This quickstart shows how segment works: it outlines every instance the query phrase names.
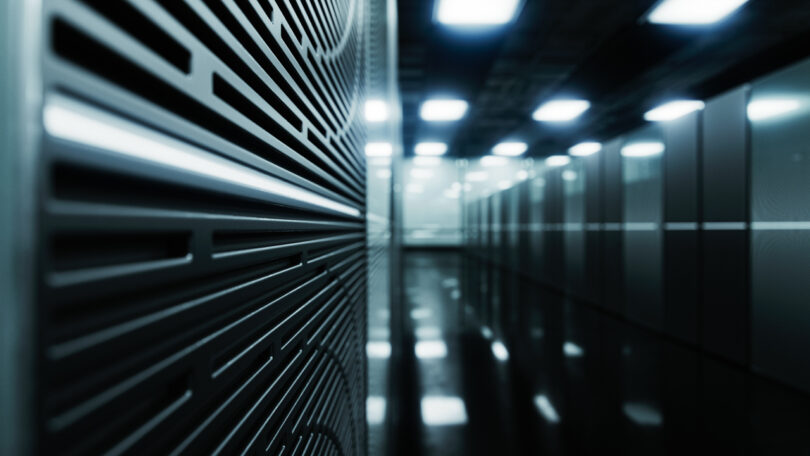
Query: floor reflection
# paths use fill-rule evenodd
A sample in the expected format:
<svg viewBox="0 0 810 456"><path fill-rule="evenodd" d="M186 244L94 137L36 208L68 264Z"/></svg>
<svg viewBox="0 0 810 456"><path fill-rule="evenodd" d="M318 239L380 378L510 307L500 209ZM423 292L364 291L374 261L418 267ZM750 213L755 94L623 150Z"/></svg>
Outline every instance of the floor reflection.
<svg viewBox="0 0 810 456"><path fill-rule="evenodd" d="M400 454L448 455L537 454L567 455L594 454L810 454L810 399L805 395L721 360L699 355L695 350L593 306L569 302L563 297L488 264L450 252L410 251L404 256L407 314L406 339L412 348L401 374L414 384L404 401L404 432L412 438L412 447L400 448Z"/></svg>

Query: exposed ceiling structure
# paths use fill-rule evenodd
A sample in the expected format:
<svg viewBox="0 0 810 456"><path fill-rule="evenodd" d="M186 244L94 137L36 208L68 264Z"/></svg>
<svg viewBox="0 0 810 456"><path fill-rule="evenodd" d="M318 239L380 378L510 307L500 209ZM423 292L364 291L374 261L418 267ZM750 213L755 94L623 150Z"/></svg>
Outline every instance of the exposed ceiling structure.
<svg viewBox="0 0 810 456"><path fill-rule="evenodd" d="M526 0L515 22L488 30L460 31L434 21L435 0L400 0L399 4L400 42L399 74L403 105L403 136L406 153L411 154L415 143L422 141L443 141L450 144L449 156L472 157L485 155L499 141L518 140L530 144L528 156L545 156L560 152L582 140L606 140L642 124L645 111L676 96L703 100L810 54L810 3L806 0L753 0L722 22L708 26L692 27L652 24L644 19L657 0ZM532 113L543 101L562 96L589 99L593 106L577 121L559 126L533 121ZM452 96L467 100L471 106L465 118L458 123L430 124L419 119L419 105L433 96Z"/></svg>

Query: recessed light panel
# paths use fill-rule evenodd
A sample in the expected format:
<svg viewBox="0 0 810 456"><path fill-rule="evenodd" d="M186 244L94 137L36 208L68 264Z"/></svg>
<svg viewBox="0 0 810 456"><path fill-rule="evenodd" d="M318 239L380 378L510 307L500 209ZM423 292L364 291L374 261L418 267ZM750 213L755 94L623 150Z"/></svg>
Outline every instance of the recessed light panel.
<svg viewBox="0 0 810 456"><path fill-rule="evenodd" d="M392 155L393 149L392 145L390 143L382 142L373 142L366 145L365 152L367 157L389 157Z"/></svg>
<svg viewBox="0 0 810 456"><path fill-rule="evenodd" d="M454 99L436 99L434 100L429 100L423 103L420 110L420 115L423 120L430 122L450 122L459 120L465 116L469 105L466 101Z"/></svg>
<svg viewBox="0 0 810 456"><path fill-rule="evenodd" d="M569 154L573 156L589 156L600 152L602 148L602 144L598 142L583 142L574 146L569 149Z"/></svg>
<svg viewBox="0 0 810 456"><path fill-rule="evenodd" d="M632 158L637 157L648 157L662 154L665 149L665 145L660 142L639 142L637 143L631 143L625 146L621 150L621 156Z"/></svg>
<svg viewBox="0 0 810 456"><path fill-rule="evenodd" d="M378 123L387 121L389 117L388 107L386 102L382 100L368 100L365 105L365 116L367 121L371 123Z"/></svg>
<svg viewBox="0 0 810 456"><path fill-rule="evenodd" d="M506 156L513 157L523 155L528 149L528 145L523 142L503 142L496 145L492 150L493 154L501 156Z"/></svg>
<svg viewBox="0 0 810 456"><path fill-rule="evenodd" d="M659 24L694 25L705 25L715 23L725 18L743 6L749 0L664 0L655 7L648 17L649 22Z"/></svg>
<svg viewBox="0 0 810 456"><path fill-rule="evenodd" d="M550 101L542 105L534 112L533 117L536 121L547 122L567 122L575 120L590 108L590 102L586 100L572 99L563 99Z"/></svg>
<svg viewBox="0 0 810 456"><path fill-rule="evenodd" d="M799 101L795 99L783 98L768 98L751 101L748 105L747 110L748 118L752 121L759 121L781 117L799 109L801 105Z"/></svg>
<svg viewBox="0 0 810 456"><path fill-rule="evenodd" d="M437 19L442 24L453 26L487 26L502 25L510 22L515 17L519 4L519 0L438 0Z"/></svg>
<svg viewBox="0 0 810 456"><path fill-rule="evenodd" d="M571 161L570 157L563 155L554 155L547 158L546 157L545 164L550 167L559 167L568 165Z"/></svg>
<svg viewBox="0 0 810 456"><path fill-rule="evenodd" d="M423 142L416 145L415 150L416 155L423 156L439 156L444 155L447 151L447 144L438 142Z"/></svg>
<svg viewBox="0 0 810 456"><path fill-rule="evenodd" d="M485 156L480 159L481 166L488 167L497 167L507 165L508 161L505 157L495 156Z"/></svg>
<svg viewBox="0 0 810 456"><path fill-rule="evenodd" d="M675 120L695 111L701 110L705 107L705 103L703 101L695 100L678 100L676 101L668 102L649 111L644 115L645 120L653 122L662 122Z"/></svg>

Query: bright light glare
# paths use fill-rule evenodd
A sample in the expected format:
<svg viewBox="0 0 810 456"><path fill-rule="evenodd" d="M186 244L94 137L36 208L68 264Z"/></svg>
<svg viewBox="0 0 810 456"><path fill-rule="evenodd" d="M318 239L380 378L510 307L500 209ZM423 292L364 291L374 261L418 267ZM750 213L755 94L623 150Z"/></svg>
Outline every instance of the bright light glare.
<svg viewBox="0 0 810 456"><path fill-rule="evenodd" d="M429 167L438 166L441 164L441 160L439 157L427 156L419 156L413 158L413 164L417 166Z"/></svg>
<svg viewBox="0 0 810 456"><path fill-rule="evenodd" d="M565 181L571 182L576 181L577 177L577 173L575 171L569 170L564 170L562 174L562 179Z"/></svg>
<svg viewBox="0 0 810 456"><path fill-rule="evenodd" d="M420 142L415 147L415 151L416 155L425 156L441 156L446 153L448 148L447 144L439 142Z"/></svg>
<svg viewBox="0 0 810 456"><path fill-rule="evenodd" d="M662 154L665 150L665 145L660 142L640 142L638 143L632 143L625 146L621 149L621 155L625 157L648 157Z"/></svg>
<svg viewBox="0 0 810 456"><path fill-rule="evenodd" d="M576 344L571 342L565 342L563 346L563 351L565 356L570 357L580 357L584 355L583 349Z"/></svg>
<svg viewBox="0 0 810 456"><path fill-rule="evenodd" d="M704 25L718 22L731 14L745 4L749 0L666 0L652 11L649 16L649 22L659 24L698 25Z"/></svg>
<svg viewBox="0 0 810 456"><path fill-rule="evenodd" d="M545 164L550 167L559 167L568 165L571 161L570 157L563 155L554 155L547 158L546 157Z"/></svg>
<svg viewBox="0 0 810 456"><path fill-rule="evenodd" d="M640 403L627 403L623 405L623 413L633 422L640 426L658 427L663 424L663 418L660 412L654 408L646 404Z"/></svg>
<svg viewBox="0 0 810 456"><path fill-rule="evenodd" d="M429 326L431 327L420 327L416 328L415 333L417 339L434 339L442 336L441 328Z"/></svg>
<svg viewBox="0 0 810 456"><path fill-rule="evenodd" d="M391 344L388 342L368 342L366 346L367 354L369 358L383 359L390 358L391 354Z"/></svg>
<svg viewBox="0 0 810 456"><path fill-rule="evenodd" d="M528 145L523 142L503 142L496 145L492 150L493 154L501 156L514 157L522 155L528 150Z"/></svg>
<svg viewBox="0 0 810 456"><path fill-rule="evenodd" d="M488 180L488 173L481 171L474 171L466 173L466 180L469 182L482 182Z"/></svg>
<svg viewBox="0 0 810 456"><path fill-rule="evenodd" d="M460 197L460 193L458 190L448 189L443 192L444 197L448 199L459 199Z"/></svg>
<svg viewBox="0 0 810 456"><path fill-rule="evenodd" d="M365 105L365 116L367 121L373 123L378 123L387 121L389 117L388 107L386 102L382 100L368 100Z"/></svg>
<svg viewBox="0 0 810 456"><path fill-rule="evenodd" d="M426 396L421 399L421 414L423 423L428 426L462 425L468 421L465 404L461 398L453 396Z"/></svg>
<svg viewBox="0 0 810 456"><path fill-rule="evenodd" d="M485 167L498 167L506 165L508 161L505 157L495 156L485 156L480 159L480 164Z"/></svg>
<svg viewBox="0 0 810 456"><path fill-rule="evenodd" d="M358 209L338 203L229 160L209 153L154 131L61 95L51 95L45 102L43 113L43 123L48 134L54 137L104 150L107 154L113 154L164 167L180 173L192 174L231 185L258 191L275 199L282 198L356 217L362 215Z"/></svg>
<svg viewBox="0 0 810 456"><path fill-rule="evenodd" d="M502 190L504 190L508 189L512 187L512 182L507 180L503 180L498 183L498 188Z"/></svg>
<svg viewBox="0 0 810 456"><path fill-rule="evenodd" d="M426 169L419 168L415 168L411 170L411 177L415 179L429 179L433 177L433 171Z"/></svg>
<svg viewBox="0 0 810 456"><path fill-rule="evenodd" d="M583 142L574 146L569 149L569 154L573 156L589 156L600 152L602 148L602 144L598 142Z"/></svg>
<svg viewBox="0 0 810 456"><path fill-rule="evenodd" d="M574 120L579 117L591 107L590 102L583 100L570 99L572 100L555 100L545 103L534 112L533 117L535 120L545 122L566 122Z"/></svg>
<svg viewBox="0 0 810 456"><path fill-rule="evenodd" d="M520 0L439 0L437 15L438 21L446 25L457 26L473 26L500 25L508 23L514 18Z"/></svg>
<svg viewBox="0 0 810 456"><path fill-rule="evenodd" d="M546 395L542 394L534 397L534 404L538 411L545 419L551 423L558 423L560 420L559 416L556 410L551 403Z"/></svg>
<svg viewBox="0 0 810 456"><path fill-rule="evenodd" d="M460 120L466 114L468 107L468 102L461 100L428 100L422 104L420 111L420 115L423 120L431 122L448 122Z"/></svg>
<svg viewBox="0 0 810 456"><path fill-rule="evenodd" d="M494 341L491 345L491 349L495 357L500 361L504 362L509 360L509 353L507 349L504 344L500 341Z"/></svg>
<svg viewBox="0 0 810 456"><path fill-rule="evenodd" d="M367 157L387 157L391 156L393 152L393 148L391 144L386 142L372 142L367 144L365 148L365 152Z"/></svg>
<svg viewBox="0 0 810 456"><path fill-rule="evenodd" d="M528 179L529 175L529 172L525 170L521 170L517 172L516 177L518 180L522 181Z"/></svg>
<svg viewBox="0 0 810 456"><path fill-rule="evenodd" d="M800 102L795 99L779 99L773 98L771 99L761 99L750 102L747 108L747 112L748 118L752 121L759 121L783 116L800 108Z"/></svg>
<svg viewBox="0 0 810 456"><path fill-rule="evenodd" d="M381 169L383 170L379 170L376 174L377 178L382 179L390 179L392 175L392 174L391 170L385 169Z"/></svg>
<svg viewBox="0 0 810 456"><path fill-rule="evenodd" d="M644 116L645 120L653 122L663 122L675 120L693 112L704 109L705 105L704 101L694 100L679 100L672 101L657 107L647 112Z"/></svg>
<svg viewBox="0 0 810 456"><path fill-rule="evenodd" d="M367 423L370 425L378 425L383 423L385 417L386 405L386 399L379 396L371 396L367 398Z"/></svg>
<svg viewBox="0 0 810 456"><path fill-rule="evenodd" d="M415 353L418 359L430 359L445 358L447 355L447 346L445 342L440 340L435 340L433 341L420 341L415 344Z"/></svg>

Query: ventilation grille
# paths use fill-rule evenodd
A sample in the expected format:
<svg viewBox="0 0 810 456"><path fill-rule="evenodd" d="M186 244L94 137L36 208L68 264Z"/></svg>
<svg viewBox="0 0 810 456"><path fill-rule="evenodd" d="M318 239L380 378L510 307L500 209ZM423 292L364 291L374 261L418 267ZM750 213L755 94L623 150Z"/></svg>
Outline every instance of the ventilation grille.
<svg viewBox="0 0 810 456"><path fill-rule="evenodd" d="M42 145L39 315L40 357L39 454L365 454L365 332L366 266L364 126L360 117L365 88L365 0L56 0L44 3L45 131Z"/></svg>

